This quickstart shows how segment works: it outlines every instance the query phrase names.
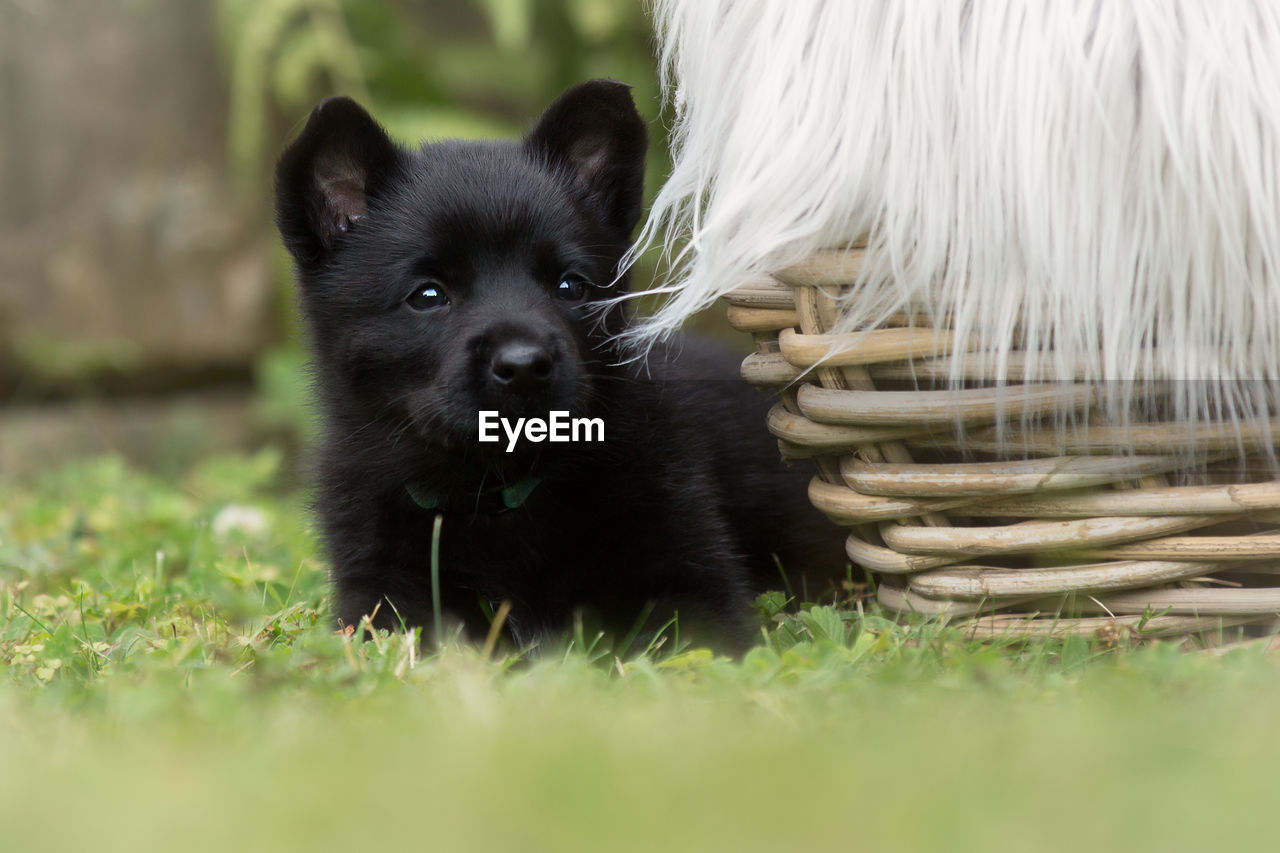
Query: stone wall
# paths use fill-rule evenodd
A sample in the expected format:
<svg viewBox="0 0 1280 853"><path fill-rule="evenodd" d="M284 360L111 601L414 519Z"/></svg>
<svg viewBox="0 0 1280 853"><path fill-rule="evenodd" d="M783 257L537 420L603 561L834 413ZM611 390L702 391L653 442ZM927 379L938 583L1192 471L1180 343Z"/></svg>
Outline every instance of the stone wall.
<svg viewBox="0 0 1280 853"><path fill-rule="evenodd" d="M237 198L226 168L227 107L210 5L207 0L0 0L0 444L0 463L8 468L116 446L111 440L91 438L110 421L112 399L144 400L152 418L139 418L130 445L146 449L148 422L163 430L165 395L180 393L183 412L198 412L200 389L218 390L210 414L212 440L222 445L239 440L225 425L229 385L247 397L254 358L280 334L273 294L268 187L256 198ZM76 401L97 400L89 410Z"/></svg>
<svg viewBox="0 0 1280 853"><path fill-rule="evenodd" d="M209 5L205 0L0 0L0 375L0 401L34 393L81 393L95 389L179 387L211 377L243 373L276 332L271 295L265 189L262 200L235 198L225 167L226 106Z"/></svg>

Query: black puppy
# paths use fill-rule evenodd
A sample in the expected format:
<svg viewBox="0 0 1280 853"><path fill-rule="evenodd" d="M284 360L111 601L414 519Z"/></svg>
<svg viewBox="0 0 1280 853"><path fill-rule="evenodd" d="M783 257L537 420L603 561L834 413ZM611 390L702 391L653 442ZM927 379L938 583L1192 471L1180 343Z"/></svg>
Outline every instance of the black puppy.
<svg viewBox="0 0 1280 853"><path fill-rule="evenodd" d="M656 351L645 363L626 365L611 339L625 321L621 311L593 312L591 306L624 290L617 269L640 213L646 130L624 83L600 80L573 87L553 103L521 143L449 141L403 150L355 102L340 97L323 102L277 166L278 226L296 264L325 422L318 499L342 624L353 625L372 612L379 627L430 626L434 614L430 561L434 519L443 515L437 593L444 611L483 637L489 612L509 601L509 629L520 644L564 631L581 612L618 638L640 632L646 641L666 624L683 637L736 650L750 641L749 601L766 584L780 585L779 567L826 577L843 568L838 532L805 501L805 472L784 469L763 426L764 399L736 379L736 358L688 339ZM519 418L554 421L554 413L583 420L576 441L537 440L539 430L511 432Z"/></svg>

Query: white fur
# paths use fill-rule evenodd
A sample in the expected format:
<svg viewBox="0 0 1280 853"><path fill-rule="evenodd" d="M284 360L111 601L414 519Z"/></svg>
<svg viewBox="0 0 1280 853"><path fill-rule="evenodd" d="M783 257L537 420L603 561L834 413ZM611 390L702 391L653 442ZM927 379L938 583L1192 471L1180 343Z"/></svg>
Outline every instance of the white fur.
<svg viewBox="0 0 1280 853"><path fill-rule="evenodd" d="M1280 382L1280 1L1253 0L653 0L666 90L675 110L673 171L652 208L635 253L660 243L673 267L668 301L637 338L651 342L756 273L776 270L818 249L866 241L870 263L842 307L848 327L872 324L908 303L926 303L940 318L951 315L961 348L974 344L999 368L1020 326L1032 357L1025 374L1070 378L1081 363L1087 380L1108 380L1114 401L1140 376L1185 379L1175 397L1182 418L1251 416L1272 408Z"/></svg>

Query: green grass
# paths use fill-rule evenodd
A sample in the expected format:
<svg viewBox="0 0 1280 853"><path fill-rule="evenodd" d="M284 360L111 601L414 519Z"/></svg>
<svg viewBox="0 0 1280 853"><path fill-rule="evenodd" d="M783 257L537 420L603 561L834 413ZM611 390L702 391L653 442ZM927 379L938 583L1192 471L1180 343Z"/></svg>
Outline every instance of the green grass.
<svg viewBox="0 0 1280 853"><path fill-rule="evenodd" d="M111 459L69 464L32 482L0 485L0 850L422 849L427 850L861 850L1276 849L1280 828L1272 813L1274 768L1280 763L1280 668L1255 648L1209 657L1166 643L1108 650L1080 641L1023 647L978 646L938 624L895 625L870 610L815 608L785 614L776 597L762 603L762 644L737 663L696 650L619 660L579 644L532 660L453 643L424 655L403 635L361 643L331 633L323 571L301 496L277 491L278 455L210 459L177 483L148 476Z"/></svg>

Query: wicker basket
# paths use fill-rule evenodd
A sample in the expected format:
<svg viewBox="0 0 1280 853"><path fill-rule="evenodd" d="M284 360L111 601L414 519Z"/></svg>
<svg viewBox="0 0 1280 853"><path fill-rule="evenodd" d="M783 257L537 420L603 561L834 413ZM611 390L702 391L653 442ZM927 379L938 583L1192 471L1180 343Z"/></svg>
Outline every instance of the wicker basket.
<svg viewBox="0 0 1280 853"><path fill-rule="evenodd" d="M741 365L747 382L782 391L767 423L787 458L813 458L819 472L810 485L811 502L837 523L848 527L847 556L876 577L879 601L892 611L932 614L960 620L974 636L1168 636L1199 634L1213 638L1274 631L1280 605L1280 481L1276 480L1274 444L1280 436L1280 420L1239 425L1208 422L1194 428L1155 419L1121 426L1098 421L1095 405L1083 441L1047 413L1087 409L1098 390L1080 381L998 385L981 375L981 360L961 366L965 383L954 386L949 341L927 321L905 316L876 329L835 335L837 294L857 278L861 253L846 250L825 252L737 289L728 299L730 324L755 336L758 348ZM1155 384L1142 393L1160 395Z"/></svg>

